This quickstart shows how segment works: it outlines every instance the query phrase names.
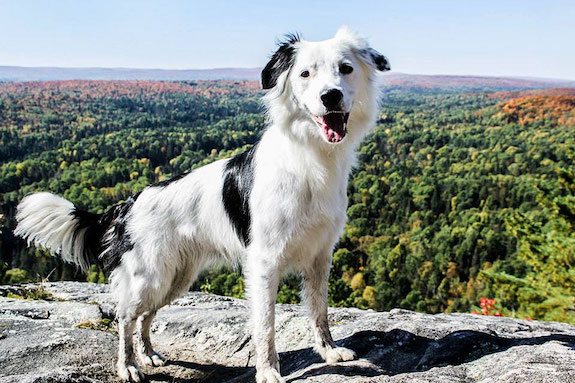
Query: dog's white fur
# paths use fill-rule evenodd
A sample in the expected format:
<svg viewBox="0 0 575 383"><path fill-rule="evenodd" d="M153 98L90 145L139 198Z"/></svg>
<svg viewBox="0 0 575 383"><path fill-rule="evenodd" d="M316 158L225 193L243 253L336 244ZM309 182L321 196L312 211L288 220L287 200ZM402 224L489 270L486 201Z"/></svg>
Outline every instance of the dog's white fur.
<svg viewBox="0 0 575 383"><path fill-rule="evenodd" d="M353 351L336 346L329 331L327 316L327 283L333 249L344 228L347 202L346 192L348 177L355 159L354 149L375 123L377 112L377 97L374 79L376 67L367 52L373 52L366 42L344 27L332 39L319 42L298 41L293 43L294 53L292 64L278 76L276 84L264 97L270 123L255 151L252 188L249 200L251 215L251 240L246 247L240 239L222 203L223 173L228 160L218 161L198 169L167 186L146 188L138 197L126 217L126 230L135 246L124 253L119 264L110 275L111 289L118 301L117 310L120 341L117 368L121 379L139 382L143 377L135 362L132 335L137 326L136 354L145 365L163 365L165 359L152 349L149 334L150 325L156 311L187 290L201 271L216 264L227 262L243 265L251 308L253 336L257 357L257 382L282 382L274 339L274 307L280 278L287 272L299 272L303 277L303 292L315 338L315 349L328 363L350 360L356 356ZM73 262L85 269L89 264L83 254L83 233L73 235L77 220L72 214L74 207L70 202L48 193L38 193L25 198L19 206L17 234L62 256L64 260ZM326 90L335 88L343 92L342 111L350 112L347 136L336 144L330 143L310 115L326 114L320 95ZM339 67L343 61L355 69L349 74L340 74ZM112 225L105 237L112 242L114 233ZM299 75L307 69L309 77Z"/></svg>

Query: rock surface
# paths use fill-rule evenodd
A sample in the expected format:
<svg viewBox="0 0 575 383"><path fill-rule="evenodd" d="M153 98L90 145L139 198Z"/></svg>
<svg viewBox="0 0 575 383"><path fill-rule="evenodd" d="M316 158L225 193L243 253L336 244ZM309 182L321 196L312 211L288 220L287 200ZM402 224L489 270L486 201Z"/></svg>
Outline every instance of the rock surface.
<svg viewBox="0 0 575 383"><path fill-rule="evenodd" d="M327 366L311 349L312 337L302 306L278 305L276 318L277 346L280 353L282 373L288 382L499 382L575 382L575 327L566 324L518 320L465 314L449 314L429 315L402 310L380 313L355 309L331 309L329 315L333 334L338 344L356 350L360 360ZM73 382L115 382L114 366L117 341L113 326L106 326L113 315L113 302L105 285L71 282L44 284L56 300L48 301L0 297L0 383ZM143 369L151 382L253 382L254 376L252 344L247 329L247 309L245 301L199 293L190 293L161 310L153 324L152 338L157 350L169 358L169 363L165 367ZM19 288L0 286L0 295L18 294Z"/></svg>

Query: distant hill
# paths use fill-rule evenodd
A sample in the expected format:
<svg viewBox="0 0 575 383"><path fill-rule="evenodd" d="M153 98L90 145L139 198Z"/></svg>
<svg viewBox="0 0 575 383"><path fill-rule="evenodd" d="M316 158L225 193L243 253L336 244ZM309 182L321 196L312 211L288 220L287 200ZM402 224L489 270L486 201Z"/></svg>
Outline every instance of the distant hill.
<svg viewBox="0 0 575 383"><path fill-rule="evenodd" d="M258 80L261 68L228 68L177 70L149 69L125 68L70 68L48 67L30 67L0 66L0 81L42 81L65 80L153 80L176 81L199 80L217 80L221 79L230 80Z"/></svg>
<svg viewBox="0 0 575 383"><path fill-rule="evenodd" d="M513 90L530 89L553 88L570 88L575 87L575 81L568 80L535 78L509 77L473 76L453 75L427 75L407 74L390 72L385 74L380 77L380 82L386 86L406 88L447 89L492 90Z"/></svg>
<svg viewBox="0 0 575 383"><path fill-rule="evenodd" d="M173 70L126 68L73 68L0 66L0 81L43 81L66 80L152 80L175 81L200 80L246 80L259 81L261 68L226 68ZM575 81L556 79L509 77L464 76L454 75L422 75L391 72L380 76L379 81L384 85L392 87L429 89L508 90L515 90L545 88L575 87Z"/></svg>

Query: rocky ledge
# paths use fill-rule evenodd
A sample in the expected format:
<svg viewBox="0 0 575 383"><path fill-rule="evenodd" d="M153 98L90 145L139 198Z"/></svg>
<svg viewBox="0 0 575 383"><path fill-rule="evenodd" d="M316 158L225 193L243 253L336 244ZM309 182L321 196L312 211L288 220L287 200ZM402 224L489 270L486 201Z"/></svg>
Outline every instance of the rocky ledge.
<svg viewBox="0 0 575 383"><path fill-rule="evenodd" d="M330 309L329 317L333 334L338 344L355 350L360 359L328 366L311 350L312 336L302 307L295 305L277 305L276 326L282 373L288 382L559 382L575 382L575 327L568 324L529 321L465 314L448 314L430 315L401 310L382 313L352 309ZM0 286L0 349L0 383L63 382L115 382L114 365L117 341L113 319L113 303L105 285L71 282L42 284L43 291L37 292L38 285L18 286ZM158 368L143 368L151 382L250 382L254 380L253 351L247 328L247 309L245 301L200 293L189 293L159 312L152 329L152 336L156 349L169 358L169 364ZM23 300L17 296L51 299Z"/></svg>

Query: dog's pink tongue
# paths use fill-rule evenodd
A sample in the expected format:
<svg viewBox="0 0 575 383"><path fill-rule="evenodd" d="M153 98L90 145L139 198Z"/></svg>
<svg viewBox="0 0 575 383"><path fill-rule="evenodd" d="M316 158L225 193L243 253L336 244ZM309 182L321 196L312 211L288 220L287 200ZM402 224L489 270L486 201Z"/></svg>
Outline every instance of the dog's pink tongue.
<svg viewBox="0 0 575 383"><path fill-rule="evenodd" d="M332 113L324 116L325 130L326 138L331 142L339 142L346 136L345 122L344 113Z"/></svg>

